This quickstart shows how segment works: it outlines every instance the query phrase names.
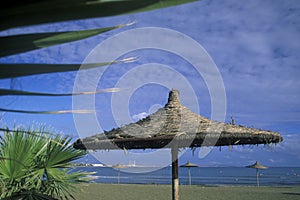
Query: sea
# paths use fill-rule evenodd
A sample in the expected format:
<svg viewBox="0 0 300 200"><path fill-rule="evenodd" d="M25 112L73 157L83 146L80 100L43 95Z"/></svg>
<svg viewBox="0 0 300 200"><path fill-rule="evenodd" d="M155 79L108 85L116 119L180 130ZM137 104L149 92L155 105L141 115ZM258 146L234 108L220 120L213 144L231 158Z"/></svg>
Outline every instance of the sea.
<svg viewBox="0 0 300 200"><path fill-rule="evenodd" d="M248 185L257 185L256 169L241 167L195 167L187 168L179 167L179 183L182 185L189 185L189 171L190 169L191 185L217 186ZM97 167L87 166L85 167L77 167L73 170L79 171L78 170L91 172L95 172L92 177L94 182L99 183L110 183L115 184L119 183L124 184L171 184L171 167L159 168L135 167L131 167L124 169L117 169L109 167ZM258 170L258 180L260 186L283 186L300 185L300 167L272 167L262 170Z"/></svg>

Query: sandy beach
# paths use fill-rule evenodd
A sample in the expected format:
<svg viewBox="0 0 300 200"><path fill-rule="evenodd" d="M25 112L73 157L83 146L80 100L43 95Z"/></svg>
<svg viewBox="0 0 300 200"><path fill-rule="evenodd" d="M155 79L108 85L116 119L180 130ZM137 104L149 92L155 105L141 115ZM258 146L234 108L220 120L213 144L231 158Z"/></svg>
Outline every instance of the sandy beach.
<svg viewBox="0 0 300 200"><path fill-rule="evenodd" d="M205 200L209 200L213 199L218 200L258 200L272 200L276 199L293 200L298 200L300 197L300 186L286 186L274 187L264 186L260 187L250 186L206 186L194 185L190 186L186 185L180 185L180 200L194 200L198 199ZM78 192L75 196L76 199L89 200L93 199L116 200L141 200L139 199L148 200L162 200L171 199L171 185L165 185L121 184L120 185L114 184L80 184Z"/></svg>

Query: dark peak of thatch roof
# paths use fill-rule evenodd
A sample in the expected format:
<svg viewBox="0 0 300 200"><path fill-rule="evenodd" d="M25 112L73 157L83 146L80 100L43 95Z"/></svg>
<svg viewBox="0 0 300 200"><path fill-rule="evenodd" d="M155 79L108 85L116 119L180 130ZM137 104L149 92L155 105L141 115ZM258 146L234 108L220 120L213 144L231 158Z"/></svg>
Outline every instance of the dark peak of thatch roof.
<svg viewBox="0 0 300 200"><path fill-rule="evenodd" d="M262 169L266 169L269 167L261 165L257 160L254 164L247 166L245 167L249 168Z"/></svg>
<svg viewBox="0 0 300 200"><path fill-rule="evenodd" d="M109 149L118 148L135 149L158 148L170 148L170 142L176 140L176 144L180 147L199 147L203 145L208 146L242 145L245 144L261 144L278 143L283 140L280 134L276 132L260 130L253 128L249 128L238 125L228 124L221 122L215 122L208 119L193 112L189 109L181 105L178 91L174 89L170 91L168 101L164 107L159 109L154 113L135 123L133 123L117 128L115 128L103 134L99 134L85 138L82 141L87 148L88 149ZM80 146L79 142L77 146Z"/></svg>
<svg viewBox="0 0 300 200"><path fill-rule="evenodd" d="M164 106L167 108L180 108L181 106L179 94L179 91L174 89L172 89L169 93L168 101L166 105Z"/></svg>
<svg viewBox="0 0 300 200"><path fill-rule="evenodd" d="M181 167L198 167L198 165L190 162L189 160L188 162L180 166Z"/></svg>

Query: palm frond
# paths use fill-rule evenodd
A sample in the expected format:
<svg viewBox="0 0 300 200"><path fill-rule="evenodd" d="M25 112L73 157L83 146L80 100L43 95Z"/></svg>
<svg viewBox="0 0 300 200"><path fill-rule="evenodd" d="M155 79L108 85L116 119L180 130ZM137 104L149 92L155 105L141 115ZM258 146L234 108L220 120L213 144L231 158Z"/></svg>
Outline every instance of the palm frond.
<svg viewBox="0 0 300 200"><path fill-rule="evenodd" d="M145 11L183 4L195 1L196 0L124 0L71 0L44 0L38 1L34 0L27 4L22 1L13 1L6 6L1 7L0 14L0 30L16 27L46 23L50 23L71 20L84 19L96 17L100 17L113 16L128 13Z"/></svg>
<svg viewBox="0 0 300 200"><path fill-rule="evenodd" d="M56 168L60 168L69 167L70 162L74 161L76 159L85 155L86 153L83 151L77 151L71 144L70 146L71 139L67 139L59 135L52 139L57 142L54 142L50 141L47 151L48 155L48 160L46 166L47 167ZM58 145L57 143L64 144L62 145Z"/></svg>
<svg viewBox="0 0 300 200"><path fill-rule="evenodd" d="M94 94L98 94L112 92L118 92L122 90L119 88L111 88L103 89L95 91L80 92L72 93L53 93L35 92L19 90L7 89L1 89L0 87L0 96L16 95L19 96L48 96L53 97L66 96L85 95Z"/></svg>
<svg viewBox="0 0 300 200"><path fill-rule="evenodd" d="M75 184L90 180L86 177L92 173L79 172L74 172L67 169L72 165L71 162L87 154L86 152L74 149L70 144L72 140L70 138L59 135L54 136L55 134L48 135L43 133L43 127L40 131L31 129L32 134L25 133L23 128L18 128L14 130L14 135L10 132L4 132L4 136L1 136L0 149L0 187L1 191L0 198L5 199L66 199L73 198L72 192L74 192Z"/></svg>
<svg viewBox="0 0 300 200"><path fill-rule="evenodd" d="M71 113L80 114L86 114L95 113L95 111L93 110L66 110L50 111L38 111L22 110L8 109L0 108L0 112L11 112L15 113L32 114L73 114Z"/></svg>
<svg viewBox="0 0 300 200"><path fill-rule="evenodd" d="M107 62L102 63L98 63L68 64L26 64L22 63L16 64L6 64L0 63L0 79L10 78L14 78L24 76L35 75L49 73L65 72L72 71L81 70L81 69L85 70L94 68L107 66L113 64L118 64L132 62L136 61L137 57L131 57L123 59Z"/></svg>
<svg viewBox="0 0 300 200"><path fill-rule="evenodd" d="M0 53L0 57L2 57L20 53L27 52L33 50L61 44L75 41L80 40L100 34L109 31L129 25L133 23L129 23L127 24L121 24L114 26L102 28L83 30L76 31L58 32L51 32L39 33L25 34L5 36L0 36L1 49Z"/></svg>

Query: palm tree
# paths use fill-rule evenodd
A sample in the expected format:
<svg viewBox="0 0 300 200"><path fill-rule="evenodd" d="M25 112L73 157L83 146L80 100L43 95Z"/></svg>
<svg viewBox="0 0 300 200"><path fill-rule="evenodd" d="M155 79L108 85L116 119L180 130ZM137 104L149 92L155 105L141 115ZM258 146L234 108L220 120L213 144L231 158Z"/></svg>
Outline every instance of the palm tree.
<svg viewBox="0 0 300 200"><path fill-rule="evenodd" d="M74 184L88 181L87 175L92 173L76 172L71 172L72 161L73 161L87 154L85 151L74 149L71 144L71 139L60 135L54 136L56 135L45 134L45 130L26 130L22 128L16 128L13 133L9 131L4 131L4 135L0 137L0 184L1 198L6 199L66 199L73 198L72 194L75 190Z"/></svg>

